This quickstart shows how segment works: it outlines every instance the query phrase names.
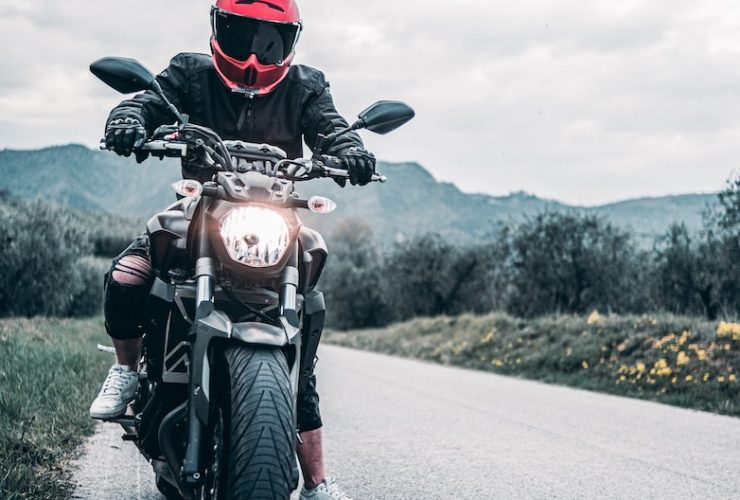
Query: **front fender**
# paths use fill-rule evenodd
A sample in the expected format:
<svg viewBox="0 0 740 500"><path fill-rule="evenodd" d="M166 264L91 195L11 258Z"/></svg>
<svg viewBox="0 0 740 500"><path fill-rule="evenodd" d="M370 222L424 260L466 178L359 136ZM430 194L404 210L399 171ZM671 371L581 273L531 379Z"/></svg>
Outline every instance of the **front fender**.
<svg viewBox="0 0 740 500"><path fill-rule="evenodd" d="M284 329L268 324L256 322L246 322L242 323L234 323L231 332L231 338L236 339L248 344L254 344L281 347L288 345L290 341Z"/></svg>

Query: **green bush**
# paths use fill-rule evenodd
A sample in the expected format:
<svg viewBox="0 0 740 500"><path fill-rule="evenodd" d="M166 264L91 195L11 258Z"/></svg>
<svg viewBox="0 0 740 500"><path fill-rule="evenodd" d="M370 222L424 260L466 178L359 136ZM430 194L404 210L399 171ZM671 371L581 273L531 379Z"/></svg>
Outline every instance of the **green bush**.
<svg viewBox="0 0 740 500"><path fill-rule="evenodd" d="M75 297L83 287L81 274L77 262L80 257L91 253L92 247L89 236L83 228L74 223L66 212L56 212L53 207L38 202L25 205L19 203L12 206L0 220L0 235L2 242L0 249L0 315L34 316L39 315L66 315Z"/></svg>
<svg viewBox="0 0 740 500"><path fill-rule="evenodd" d="M103 278L110 261L106 258L93 258L95 254L117 254L130 240L136 224L104 217L97 217L41 202L24 202L11 197L5 193L0 193L0 316L88 316L100 314Z"/></svg>

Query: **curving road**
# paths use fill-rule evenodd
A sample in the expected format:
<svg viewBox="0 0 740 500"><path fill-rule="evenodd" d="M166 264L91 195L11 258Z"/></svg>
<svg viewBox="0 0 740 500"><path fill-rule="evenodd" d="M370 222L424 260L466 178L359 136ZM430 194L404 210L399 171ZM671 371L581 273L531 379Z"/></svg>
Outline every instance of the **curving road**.
<svg viewBox="0 0 740 500"><path fill-rule="evenodd" d="M332 473L356 499L654 499L740 499L740 420L644 402L335 347L322 346L318 371L325 426L327 462ZM76 465L77 499L152 500L161 498L153 487L151 470L130 444L121 442L116 426L101 426Z"/></svg>

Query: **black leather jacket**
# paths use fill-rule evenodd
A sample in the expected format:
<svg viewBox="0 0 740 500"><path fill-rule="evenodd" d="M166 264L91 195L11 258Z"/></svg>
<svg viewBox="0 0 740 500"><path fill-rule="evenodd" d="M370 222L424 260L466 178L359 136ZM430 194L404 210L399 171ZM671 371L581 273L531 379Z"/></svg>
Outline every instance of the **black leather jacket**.
<svg viewBox="0 0 740 500"><path fill-rule="evenodd" d="M319 134L327 135L347 126L347 122L337 112L324 74L310 67L299 65L292 66L283 82L270 94L252 98L233 92L224 85L217 74L209 54L183 53L172 58L169 66L157 78L164 92L181 112L188 114L192 123L212 128L225 140L241 140L257 143L267 143L284 149L290 159L303 157L302 139L313 150ZM174 122L172 116L159 97L148 91L121 103L112 110L107 122L117 118L130 117L138 119L150 134L161 125ZM352 146L364 147L360 137L353 132L339 137L325 153L335 155ZM199 177L183 165L183 176L191 178Z"/></svg>

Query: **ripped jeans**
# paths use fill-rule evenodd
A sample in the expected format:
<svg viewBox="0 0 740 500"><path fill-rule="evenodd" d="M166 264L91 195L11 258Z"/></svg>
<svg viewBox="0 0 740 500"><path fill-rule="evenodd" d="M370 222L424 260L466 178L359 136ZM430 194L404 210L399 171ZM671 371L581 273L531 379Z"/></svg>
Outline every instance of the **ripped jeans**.
<svg viewBox="0 0 740 500"><path fill-rule="evenodd" d="M154 277L149 255L149 238L145 233L136 238L120 255L113 260L112 265L105 277L105 295L104 304L105 326L109 336L117 340L131 340L143 336L147 299ZM319 407L319 398L316 388L316 377L311 373L305 390L298 393L297 408L297 420L299 432L311 431L323 427Z"/></svg>

